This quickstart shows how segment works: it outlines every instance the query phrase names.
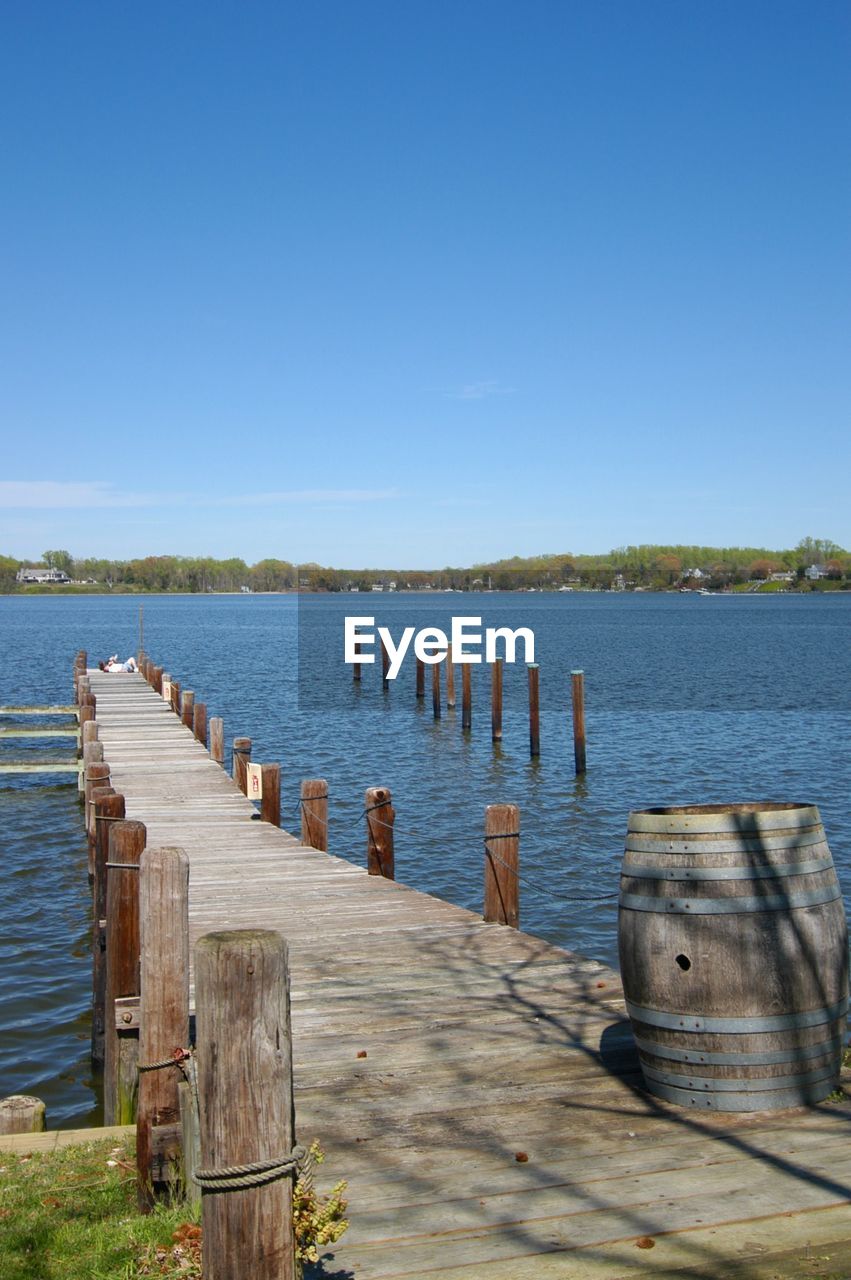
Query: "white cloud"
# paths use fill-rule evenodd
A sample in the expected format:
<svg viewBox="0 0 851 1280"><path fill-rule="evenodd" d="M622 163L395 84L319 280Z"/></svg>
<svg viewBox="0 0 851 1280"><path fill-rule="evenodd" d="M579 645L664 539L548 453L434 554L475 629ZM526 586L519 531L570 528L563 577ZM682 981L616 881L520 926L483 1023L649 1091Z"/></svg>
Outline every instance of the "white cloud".
<svg viewBox="0 0 851 1280"><path fill-rule="evenodd" d="M154 495L122 493L106 482L69 482L46 480L20 481L0 481L0 508L56 509L65 508L83 509L94 508L134 507L160 504L162 499Z"/></svg>

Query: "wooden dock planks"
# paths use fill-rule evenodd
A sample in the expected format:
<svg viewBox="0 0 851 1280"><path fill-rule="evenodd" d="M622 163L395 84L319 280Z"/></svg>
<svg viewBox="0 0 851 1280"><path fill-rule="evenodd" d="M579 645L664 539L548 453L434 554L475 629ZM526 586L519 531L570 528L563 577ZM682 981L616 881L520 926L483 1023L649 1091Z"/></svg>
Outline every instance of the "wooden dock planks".
<svg viewBox="0 0 851 1280"><path fill-rule="evenodd" d="M300 1141L319 1138L328 1156L327 1181L348 1177L351 1227L335 1250L327 1272L363 1280L434 1276L462 1280L611 1280L628 1276L767 1277L846 1274L851 1268L851 1106L847 1100L808 1110L750 1115L698 1115L652 1099L643 1092L617 977L602 965L376 876L339 858L305 848L284 831L251 819L253 806L141 677L91 672L100 733L115 787L127 797L127 816L147 823L149 844L180 844L190 857L190 929L193 941L212 928L278 928L290 942L297 1122ZM826 1270L812 1269L814 1251Z"/></svg>

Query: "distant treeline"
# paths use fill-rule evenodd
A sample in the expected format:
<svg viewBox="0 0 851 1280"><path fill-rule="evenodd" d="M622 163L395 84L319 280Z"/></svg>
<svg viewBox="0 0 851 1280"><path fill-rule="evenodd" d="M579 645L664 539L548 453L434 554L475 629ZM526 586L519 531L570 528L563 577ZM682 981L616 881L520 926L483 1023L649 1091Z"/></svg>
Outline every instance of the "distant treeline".
<svg viewBox="0 0 851 1280"><path fill-rule="evenodd" d="M755 582L840 587L851 586L851 555L832 541L807 537L791 550L772 550L761 548L645 545L620 547L601 555L550 554L524 558L516 557L466 567L417 570L398 568L335 568L268 558L251 565L238 558L219 560L210 557L154 556L124 561L75 557L63 550L45 552L38 563L0 556L0 588L1 592L44 590L77 590L129 592L278 592L298 589L330 591L383 589L528 590L586 589L667 590L700 585L717 591ZM20 569L54 569L71 580L72 586L54 585L42 587L17 581Z"/></svg>

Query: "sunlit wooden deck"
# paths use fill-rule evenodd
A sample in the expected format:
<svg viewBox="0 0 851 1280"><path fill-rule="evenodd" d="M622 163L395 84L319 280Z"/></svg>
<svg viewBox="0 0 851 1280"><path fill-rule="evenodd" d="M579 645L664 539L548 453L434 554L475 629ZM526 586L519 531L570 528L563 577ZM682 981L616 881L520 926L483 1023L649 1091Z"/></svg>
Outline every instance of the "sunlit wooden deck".
<svg viewBox="0 0 851 1280"><path fill-rule="evenodd" d="M603 966L425 895L303 846L292 835L250 818L254 808L140 675L108 675L91 671L100 736L116 788L126 796L127 816L146 823L149 845L180 844L190 857L190 925L193 940L213 928L268 927L280 930L290 943L297 1120L300 1141L318 1137L327 1153L323 1178L348 1178L351 1227L318 1274L358 1278L438 1276L488 1280L695 1275L714 1277L842 1276L851 1274L851 1103L847 1098L808 1110L752 1115L696 1115L644 1095L617 977Z"/></svg>

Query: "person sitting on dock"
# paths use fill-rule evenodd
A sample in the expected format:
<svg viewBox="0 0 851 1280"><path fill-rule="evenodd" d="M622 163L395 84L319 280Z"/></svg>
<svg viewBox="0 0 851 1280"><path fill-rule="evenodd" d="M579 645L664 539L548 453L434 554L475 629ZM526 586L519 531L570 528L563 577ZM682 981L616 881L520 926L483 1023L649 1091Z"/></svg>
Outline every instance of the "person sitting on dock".
<svg viewBox="0 0 851 1280"><path fill-rule="evenodd" d="M137 672L138 668L135 659L131 656L124 662L120 662L117 655L113 655L107 662L100 662L99 665L100 670L111 673L120 672Z"/></svg>

